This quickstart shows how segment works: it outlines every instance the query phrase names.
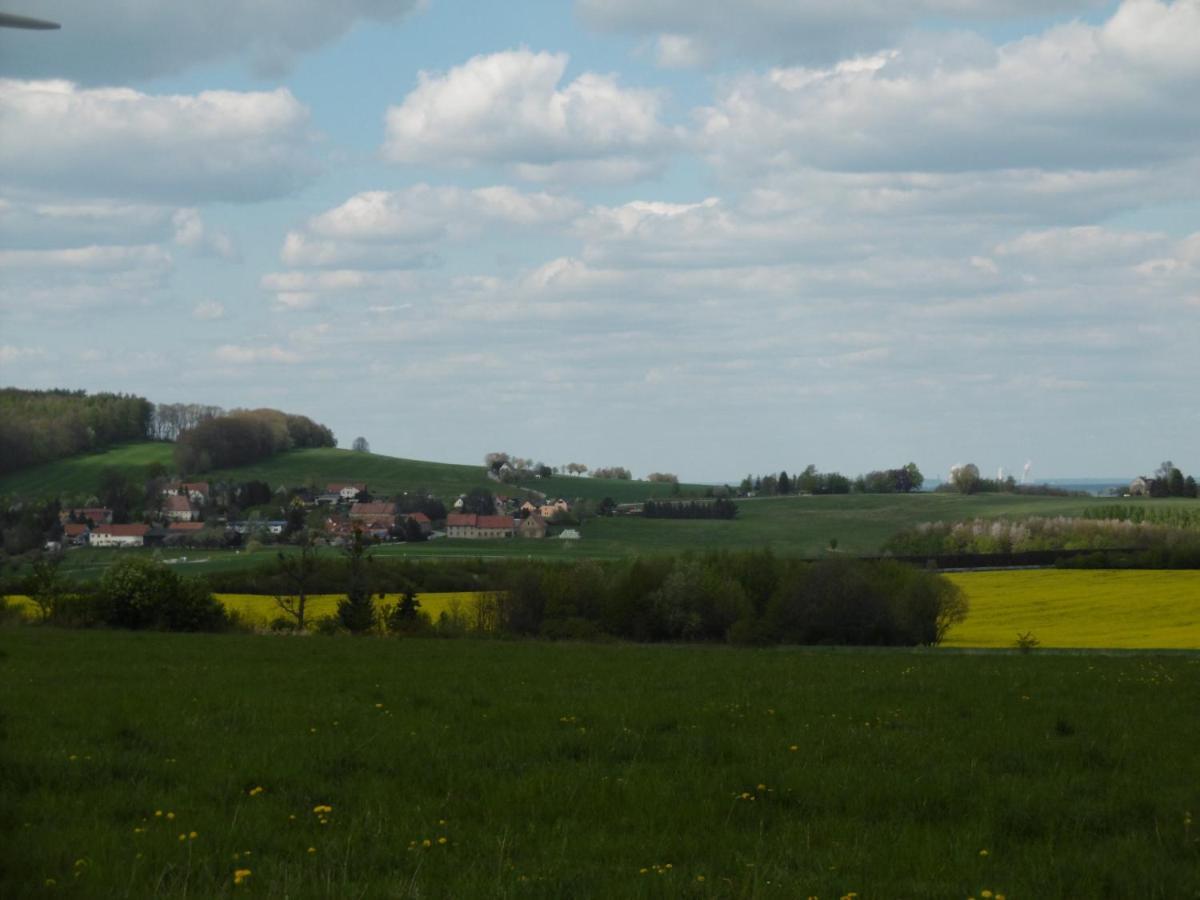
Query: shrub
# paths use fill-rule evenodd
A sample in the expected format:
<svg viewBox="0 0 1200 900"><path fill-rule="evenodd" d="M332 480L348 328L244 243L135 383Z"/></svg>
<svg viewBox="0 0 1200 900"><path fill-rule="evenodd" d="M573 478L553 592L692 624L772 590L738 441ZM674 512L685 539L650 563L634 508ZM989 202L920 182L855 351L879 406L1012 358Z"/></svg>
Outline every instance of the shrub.
<svg viewBox="0 0 1200 900"><path fill-rule="evenodd" d="M128 558L120 561L107 571L100 582L99 602L105 624L132 629L157 629L183 631L208 631L225 629L230 623L225 609L199 581L182 578L162 565L143 558Z"/></svg>

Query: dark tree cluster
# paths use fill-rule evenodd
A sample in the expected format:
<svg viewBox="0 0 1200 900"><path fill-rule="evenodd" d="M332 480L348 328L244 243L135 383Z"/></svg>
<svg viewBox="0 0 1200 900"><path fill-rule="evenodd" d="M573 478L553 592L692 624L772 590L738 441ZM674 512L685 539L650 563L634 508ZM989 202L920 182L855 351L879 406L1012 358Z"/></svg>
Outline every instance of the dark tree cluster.
<svg viewBox="0 0 1200 900"><path fill-rule="evenodd" d="M200 473L212 469L246 465L292 449L337 446L331 430L303 416L287 414L273 409L237 410L225 415L207 419L178 435L175 451L176 469L182 473Z"/></svg>
<svg viewBox="0 0 1200 900"><path fill-rule="evenodd" d="M60 390L37 391L6 388L0 390L0 474L80 453L105 449L117 443L147 439L150 433L153 405L144 398L131 395Z"/></svg>
<svg viewBox="0 0 1200 900"><path fill-rule="evenodd" d="M1197 484L1193 476L1185 476L1182 471L1170 461L1164 461L1157 469L1154 476L1146 479L1148 493L1152 497L1158 498L1175 497L1196 498L1198 494Z"/></svg>
<svg viewBox="0 0 1200 900"><path fill-rule="evenodd" d="M675 501L649 500L644 503L642 515L646 518L691 519L719 519L732 520L737 516L738 508L734 502L725 498L719 498L711 501Z"/></svg>
<svg viewBox="0 0 1200 900"><path fill-rule="evenodd" d="M587 561L568 566L547 563L510 563L501 570L502 589L494 594L494 626L503 633L565 637L613 636L640 641L722 641L763 644L780 643L914 646L941 642L948 628L966 616L967 602L957 587L939 575L897 563L833 560L812 563L778 559L767 552L641 559L609 564Z"/></svg>

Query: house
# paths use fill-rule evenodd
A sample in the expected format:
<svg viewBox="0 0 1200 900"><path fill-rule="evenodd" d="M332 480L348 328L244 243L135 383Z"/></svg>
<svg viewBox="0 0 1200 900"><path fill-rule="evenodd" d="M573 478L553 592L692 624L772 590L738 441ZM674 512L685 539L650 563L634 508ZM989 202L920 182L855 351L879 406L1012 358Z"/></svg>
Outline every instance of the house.
<svg viewBox="0 0 1200 900"><path fill-rule="evenodd" d="M206 527L204 522L190 521L172 521L167 529L168 535L192 535L203 530Z"/></svg>
<svg viewBox="0 0 1200 900"><path fill-rule="evenodd" d="M331 495L337 495L343 500L352 501L361 493L366 492L367 488L367 484L355 482L353 483L339 482L326 484L326 494Z"/></svg>
<svg viewBox="0 0 1200 900"><path fill-rule="evenodd" d="M113 514L111 509L105 508L76 508L60 512L60 521L65 523L72 518L78 521L90 522L95 525L111 524Z"/></svg>
<svg viewBox="0 0 1200 900"><path fill-rule="evenodd" d="M509 516L462 514L450 514L447 518L446 534L448 538L481 539L491 539L512 537L514 533L514 520Z"/></svg>
<svg viewBox="0 0 1200 900"><path fill-rule="evenodd" d="M560 498L552 502L539 506L538 511L543 518L548 519L552 518L558 512L567 513L571 510L568 502Z"/></svg>
<svg viewBox="0 0 1200 900"><path fill-rule="evenodd" d="M356 502L352 505L349 514L351 519L371 520L395 518L396 506L395 502L378 501L368 503Z"/></svg>
<svg viewBox="0 0 1200 900"><path fill-rule="evenodd" d="M146 536L150 530L150 526L143 524L111 524L97 526L91 533L89 544L94 547L113 547L144 546Z"/></svg>
<svg viewBox="0 0 1200 900"><path fill-rule="evenodd" d="M194 510L188 497L182 494L166 495L163 499L162 515L168 520L188 522L193 521L198 517L198 513Z"/></svg>
<svg viewBox="0 0 1200 900"><path fill-rule="evenodd" d="M540 513L540 507L527 499L520 507L520 512L527 514Z"/></svg>
<svg viewBox="0 0 1200 900"><path fill-rule="evenodd" d="M521 538L541 539L545 537L547 530L547 524L544 518L537 513L533 513L526 518L520 521L517 531Z"/></svg>
<svg viewBox="0 0 1200 900"><path fill-rule="evenodd" d="M64 525L63 541L69 545L75 545L80 546L88 544L90 535L90 529L86 524L69 522Z"/></svg>
<svg viewBox="0 0 1200 900"><path fill-rule="evenodd" d="M191 502L203 505L208 503L210 495L210 487L208 482L197 482L195 483L183 483L182 488Z"/></svg>

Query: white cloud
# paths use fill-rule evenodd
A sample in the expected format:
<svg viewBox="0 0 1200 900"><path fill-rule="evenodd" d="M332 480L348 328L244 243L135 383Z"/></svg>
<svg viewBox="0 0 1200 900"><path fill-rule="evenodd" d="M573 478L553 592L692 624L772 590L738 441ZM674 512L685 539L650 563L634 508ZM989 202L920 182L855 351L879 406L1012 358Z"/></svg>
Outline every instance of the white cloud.
<svg viewBox="0 0 1200 900"><path fill-rule="evenodd" d="M787 61L828 62L863 51L873 51L894 42L906 29L928 20L972 22L1044 15L1103 7L1108 0L914 0L910 3L884 0L754 0L733 6L725 0L577 0L576 6L584 21L600 30L657 36L658 61L668 67L708 64L715 56L729 55Z"/></svg>
<svg viewBox="0 0 1200 900"><path fill-rule="evenodd" d="M231 237L225 233L208 228L197 210L193 208L184 208L176 211L171 219L174 229L174 242L178 245L192 250L195 254L205 256L216 256L230 260L239 259L239 253Z"/></svg>
<svg viewBox="0 0 1200 900"><path fill-rule="evenodd" d="M10 269L107 272L139 268L168 269L171 264L171 258L162 248L152 245L137 246L92 246L51 250L0 250L0 267Z"/></svg>
<svg viewBox="0 0 1200 900"><path fill-rule="evenodd" d="M39 0L34 11L38 16L62 23L62 31L43 34L0 32L0 72L28 77L66 77L89 83L110 84L180 72L196 64L236 59L247 61L258 73L276 75L290 66L297 56L337 40L358 21L388 22L397 20L424 4L419 0L296 0L209 0L203 4L122 0L97 3L86 0Z"/></svg>
<svg viewBox="0 0 1200 900"><path fill-rule="evenodd" d="M18 346L4 344L0 346L0 365L11 365L45 358L46 354L44 348L40 347Z"/></svg>
<svg viewBox="0 0 1200 900"><path fill-rule="evenodd" d="M741 175L809 167L844 172L891 171L950 172L1027 169L1066 171L1116 169L1194 158L1200 151L1200 107L1180 100L1200 90L1200 2L1184 0L1169 5L1152 0L1129 0L1100 27L1073 23L999 47L989 58L911 64L901 51L841 62L829 68L778 68L737 78L723 87L715 104L697 113L700 145L720 170Z"/></svg>
<svg viewBox="0 0 1200 900"><path fill-rule="evenodd" d="M303 361L303 357L294 351L286 350L276 345L271 345L263 347L228 344L224 344L216 348L212 356L219 362L238 365L263 363L278 364L297 364Z"/></svg>
<svg viewBox="0 0 1200 900"><path fill-rule="evenodd" d="M561 224L578 214L582 207L574 198L544 193L524 193L504 185L471 190L455 187L436 187L420 184L400 191L371 191L357 194L344 203L309 219L303 230L288 232L280 255L285 264L298 267L363 266L374 265L386 268L419 268L431 264L430 253L442 242L461 241L477 237L489 228L507 237L517 230Z"/></svg>
<svg viewBox="0 0 1200 900"><path fill-rule="evenodd" d="M245 202L283 195L304 184L316 171L308 153L308 111L285 87L268 92L207 91L194 95L152 95L125 88L84 89L67 81L0 81L0 182L46 193L80 197L128 198L187 204L215 200Z"/></svg>
<svg viewBox="0 0 1200 900"><path fill-rule="evenodd" d="M660 121L662 98L656 91L620 88L614 76L586 73L560 87L568 61L567 55L519 50L477 56L445 73L420 72L418 86L398 105L388 109L383 154L388 161L462 167L483 163L511 164L522 178L545 180L566 177L595 180L635 180L659 171L675 142L675 134Z"/></svg>
<svg viewBox="0 0 1200 900"><path fill-rule="evenodd" d="M225 313L225 308L223 304L214 300L206 300L198 303L193 307L192 314L193 318L200 320L207 321L217 320L223 318Z"/></svg>
<svg viewBox="0 0 1200 900"><path fill-rule="evenodd" d="M172 210L161 206L105 200L49 201L30 199L0 198L0 244L8 249L47 249L96 244L134 244L149 243L164 239L168 232Z"/></svg>

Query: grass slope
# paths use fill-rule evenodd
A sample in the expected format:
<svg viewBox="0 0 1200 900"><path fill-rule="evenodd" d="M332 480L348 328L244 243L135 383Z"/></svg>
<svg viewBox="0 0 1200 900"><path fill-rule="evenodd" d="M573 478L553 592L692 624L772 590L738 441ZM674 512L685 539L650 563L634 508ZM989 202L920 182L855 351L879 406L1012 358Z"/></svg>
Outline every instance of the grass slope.
<svg viewBox="0 0 1200 900"><path fill-rule="evenodd" d="M1200 864L1200 835L1186 813L1200 809L1198 766L1200 661L1197 657L1096 657L773 651L521 642L290 638L77 632L23 628L0 631L0 703L6 737L0 744L0 896L327 897L833 897L981 897L1192 897Z"/></svg>
<svg viewBox="0 0 1200 900"><path fill-rule="evenodd" d="M945 645L955 647L1012 647L1018 635L1031 631L1044 648L1155 648L1200 649L1200 571L1032 570L1028 571L956 573L947 576L962 588L971 603L968 618L949 632Z"/></svg>
<svg viewBox="0 0 1200 900"><path fill-rule="evenodd" d="M102 471L107 468L118 469L130 477L143 478L148 465L158 463L171 468L173 445L159 442L139 442L117 446L105 452L84 454L39 465L0 477L0 496L8 495L26 497L63 497L92 495L98 490Z"/></svg>
<svg viewBox="0 0 1200 900"><path fill-rule="evenodd" d="M312 481L321 486L334 481L365 481L373 493L391 495L423 488L448 501L479 486L497 493L517 495L534 491L556 497L600 499L607 496L619 502L638 501L651 497L670 496L672 486L658 483L582 478L560 476L524 483L519 486L500 485L485 476L483 467L422 461L330 448L291 451L248 466L217 470L202 475L206 480L264 480L274 487L303 485ZM36 496L95 493L103 469L112 467L139 478L152 461L172 468L172 444L145 442L119 446L103 453L72 457L0 477L0 495ZM688 490L703 491L701 486L685 486Z"/></svg>

